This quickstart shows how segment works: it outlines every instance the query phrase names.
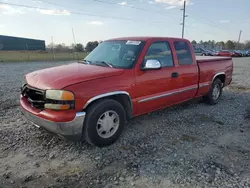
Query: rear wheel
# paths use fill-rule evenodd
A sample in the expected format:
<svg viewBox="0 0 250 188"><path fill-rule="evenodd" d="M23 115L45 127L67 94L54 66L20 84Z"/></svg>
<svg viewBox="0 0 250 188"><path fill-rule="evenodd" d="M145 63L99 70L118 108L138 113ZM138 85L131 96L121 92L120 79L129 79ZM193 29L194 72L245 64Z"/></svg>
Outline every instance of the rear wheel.
<svg viewBox="0 0 250 188"><path fill-rule="evenodd" d="M205 96L204 97L205 102L212 105L218 103L220 97L222 93L222 85L223 85L220 79L215 79L214 82L213 82L208 94Z"/></svg>
<svg viewBox="0 0 250 188"><path fill-rule="evenodd" d="M84 125L83 135L87 142L91 144L96 146L101 147L107 146L113 144L119 137L122 132L125 122L126 114L124 109L122 105L118 102L114 100L109 99L105 99L95 103L88 109L87 110L87 115L85 120Z"/></svg>

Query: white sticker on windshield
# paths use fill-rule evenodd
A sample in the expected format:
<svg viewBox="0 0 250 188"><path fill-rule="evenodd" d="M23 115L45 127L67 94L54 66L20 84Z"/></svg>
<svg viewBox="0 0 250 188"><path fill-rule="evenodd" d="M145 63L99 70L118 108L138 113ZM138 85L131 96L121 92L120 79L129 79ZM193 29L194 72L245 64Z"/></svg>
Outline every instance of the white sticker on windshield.
<svg viewBox="0 0 250 188"><path fill-rule="evenodd" d="M138 45L142 42L140 41L127 41L126 44L131 45Z"/></svg>

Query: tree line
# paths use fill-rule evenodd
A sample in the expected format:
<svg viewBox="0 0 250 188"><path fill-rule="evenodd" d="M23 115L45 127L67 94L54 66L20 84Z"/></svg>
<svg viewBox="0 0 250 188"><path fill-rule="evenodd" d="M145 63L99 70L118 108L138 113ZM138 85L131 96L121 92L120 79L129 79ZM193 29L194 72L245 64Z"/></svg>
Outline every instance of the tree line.
<svg viewBox="0 0 250 188"><path fill-rule="evenodd" d="M72 46L67 46L63 43L59 44L53 44L51 43L46 47L48 51L50 51L54 50L54 52L88 52L86 53L90 52L102 42L100 41L91 41L87 43L85 47L83 44L79 43L70 45Z"/></svg>
<svg viewBox="0 0 250 188"><path fill-rule="evenodd" d="M243 43L239 43L235 41L229 40L225 42L223 41L217 41L217 42L213 40L203 41L202 40L198 42L194 40L190 43L192 43L194 47L195 46L197 45L198 46L200 45L205 47L206 48L215 48L219 46L224 49L239 49L241 50L246 49L250 49L250 40L248 40Z"/></svg>
<svg viewBox="0 0 250 188"><path fill-rule="evenodd" d="M248 40L243 43L239 43L235 41L229 40L225 42L223 41L217 41L217 42L213 40L203 41L202 40L198 42L195 40L191 41L191 42L193 46L201 46L205 48L212 48L212 49L220 47L220 48L225 49L250 49L250 40ZM50 51L54 50L54 52L85 52L89 53L90 52L102 42L103 41L90 41L84 46L83 44L79 43L70 45L72 46L67 46L64 44L59 44L53 45L52 43L47 46L47 50Z"/></svg>

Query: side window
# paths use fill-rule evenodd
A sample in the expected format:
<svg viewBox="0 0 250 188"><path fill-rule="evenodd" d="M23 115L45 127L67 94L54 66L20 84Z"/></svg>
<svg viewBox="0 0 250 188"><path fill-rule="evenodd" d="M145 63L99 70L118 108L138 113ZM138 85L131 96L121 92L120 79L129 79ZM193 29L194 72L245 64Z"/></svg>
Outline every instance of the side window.
<svg viewBox="0 0 250 188"><path fill-rule="evenodd" d="M158 60L161 64L162 67L167 67L175 65L173 63L172 53L168 42L154 42L156 43L152 43L148 49L148 50L144 58L144 62L149 59L153 59Z"/></svg>
<svg viewBox="0 0 250 188"><path fill-rule="evenodd" d="M186 42L180 41L176 42L174 42L174 45L176 52L179 64L180 65L184 65L193 64L193 61L191 52L189 46Z"/></svg>

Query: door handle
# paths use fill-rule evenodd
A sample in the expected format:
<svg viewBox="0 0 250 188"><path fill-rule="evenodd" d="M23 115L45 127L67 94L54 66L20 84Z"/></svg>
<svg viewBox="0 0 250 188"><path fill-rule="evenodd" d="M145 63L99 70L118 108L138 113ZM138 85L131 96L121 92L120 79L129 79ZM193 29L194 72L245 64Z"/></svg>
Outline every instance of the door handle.
<svg viewBox="0 0 250 188"><path fill-rule="evenodd" d="M172 78L177 78L178 77L178 73L177 72L173 72L171 75Z"/></svg>

